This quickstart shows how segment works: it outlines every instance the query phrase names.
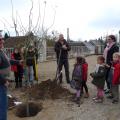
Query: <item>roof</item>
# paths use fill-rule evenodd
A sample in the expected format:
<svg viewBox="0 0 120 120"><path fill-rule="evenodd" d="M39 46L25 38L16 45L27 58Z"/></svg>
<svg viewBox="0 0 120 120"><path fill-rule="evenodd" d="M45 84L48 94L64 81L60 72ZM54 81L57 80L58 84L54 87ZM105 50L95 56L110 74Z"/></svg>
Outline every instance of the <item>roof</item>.
<svg viewBox="0 0 120 120"><path fill-rule="evenodd" d="M83 42L77 41L73 42L69 42L70 46L85 46Z"/></svg>
<svg viewBox="0 0 120 120"><path fill-rule="evenodd" d="M104 42L100 40L90 40L89 42L93 45L95 46L98 45L104 45Z"/></svg>
<svg viewBox="0 0 120 120"><path fill-rule="evenodd" d="M95 46L93 45L89 42L84 42L85 45L89 50L94 51L95 50Z"/></svg>
<svg viewBox="0 0 120 120"><path fill-rule="evenodd" d="M24 46L28 40L29 39L29 36L18 36L16 37L10 37L5 40L4 47L7 48L12 48L22 46ZM35 38L35 36L30 37L32 39L32 42Z"/></svg>

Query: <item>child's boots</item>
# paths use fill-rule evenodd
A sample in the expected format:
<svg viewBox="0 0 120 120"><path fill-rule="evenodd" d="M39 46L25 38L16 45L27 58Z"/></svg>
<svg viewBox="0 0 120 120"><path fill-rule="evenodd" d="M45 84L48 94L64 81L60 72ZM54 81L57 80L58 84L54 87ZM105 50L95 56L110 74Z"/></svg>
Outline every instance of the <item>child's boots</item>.
<svg viewBox="0 0 120 120"><path fill-rule="evenodd" d="M89 98L89 93L86 93L84 96L84 98Z"/></svg>

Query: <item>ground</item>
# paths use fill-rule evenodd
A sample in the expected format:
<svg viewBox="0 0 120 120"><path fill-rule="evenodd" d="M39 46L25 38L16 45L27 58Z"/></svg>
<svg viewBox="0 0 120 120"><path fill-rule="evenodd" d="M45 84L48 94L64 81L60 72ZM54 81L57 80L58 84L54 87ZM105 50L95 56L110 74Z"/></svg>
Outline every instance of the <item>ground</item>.
<svg viewBox="0 0 120 120"><path fill-rule="evenodd" d="M44 108L37 116L29 118L24 118L22 119L15 116L13 111L9 111L8 114L8 120L47 120L120 120L120 104L114 105L112 104L110 100L105 99L104 103L98 104L97 104L92 101L92 97L96 94L96 89L91 83L91 79L92 78L88 77L88 85L90 94L90 98L88 99L84 99L83 102L79 108L76 104L75 104L66 100L66 101L61 100L61 99L53 101L51 100L44 100L43 105ZM56 68L56 62L54 61L49 61L51 62L40 63L39 68L39 76L40 80L46 80L50 78L54 80ZM96 56L90 56L86 58L89 65L89 73L94 70L94 69L96 62ZM72 59L68 62L70 62L70 73L72 73L74 62L76 60ZM72 91L72 89L67 85L65 79L64 82L63 87L65 87Z"/></svg>

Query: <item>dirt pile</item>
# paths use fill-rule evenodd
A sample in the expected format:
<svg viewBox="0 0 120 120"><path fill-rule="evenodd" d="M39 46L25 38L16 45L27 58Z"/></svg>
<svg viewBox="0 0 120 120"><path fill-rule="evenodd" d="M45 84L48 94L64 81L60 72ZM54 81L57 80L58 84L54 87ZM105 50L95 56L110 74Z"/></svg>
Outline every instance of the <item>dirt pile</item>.
<svg viewBox="0 0 120 120"><path fill-rule="evenodd" d="M25 103L20 105L16 107L15 115L22 118L25 117L30 117L35 116L39 113L37 112L40 112L43 108L41 104L37 104L32 102L30 102L27 104ZM27 112L27 110L28 110L28 111Z"/></svg>
<svg viewBox="0 0 120 120"><path fill-rule="evenodd" d="M65 99L69 98L74 94L70 93L70 91L64 88L63 88L58 84L56 82L49 79L49 80L41 82L40 84L36 85L34 85L31 89L30 87L29 93L31 97L31 98L36 99L54 99L52 100L57 99Z"/></svg>

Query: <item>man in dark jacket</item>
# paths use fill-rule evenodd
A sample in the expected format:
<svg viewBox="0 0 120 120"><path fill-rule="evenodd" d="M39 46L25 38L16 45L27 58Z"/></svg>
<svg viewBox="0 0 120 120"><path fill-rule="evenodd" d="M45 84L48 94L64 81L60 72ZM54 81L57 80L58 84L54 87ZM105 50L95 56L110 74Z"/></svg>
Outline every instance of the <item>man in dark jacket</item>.
<svg viewBox="0 0 120 120"><path fill-rule="evenodd" d="M57 58L58 69L58 73L56 73L60 75L59 78L61 84L62 82L62 73L61 73L63 65L64 65L65 70L66 78L67 83L70 83L69 74L69 70L68 55L68 50L69 52L71 48L70 47L66 40L64 38L63 34L61 34L59 35L59 39L56 43L55 46L55 50Z"/></svg>

